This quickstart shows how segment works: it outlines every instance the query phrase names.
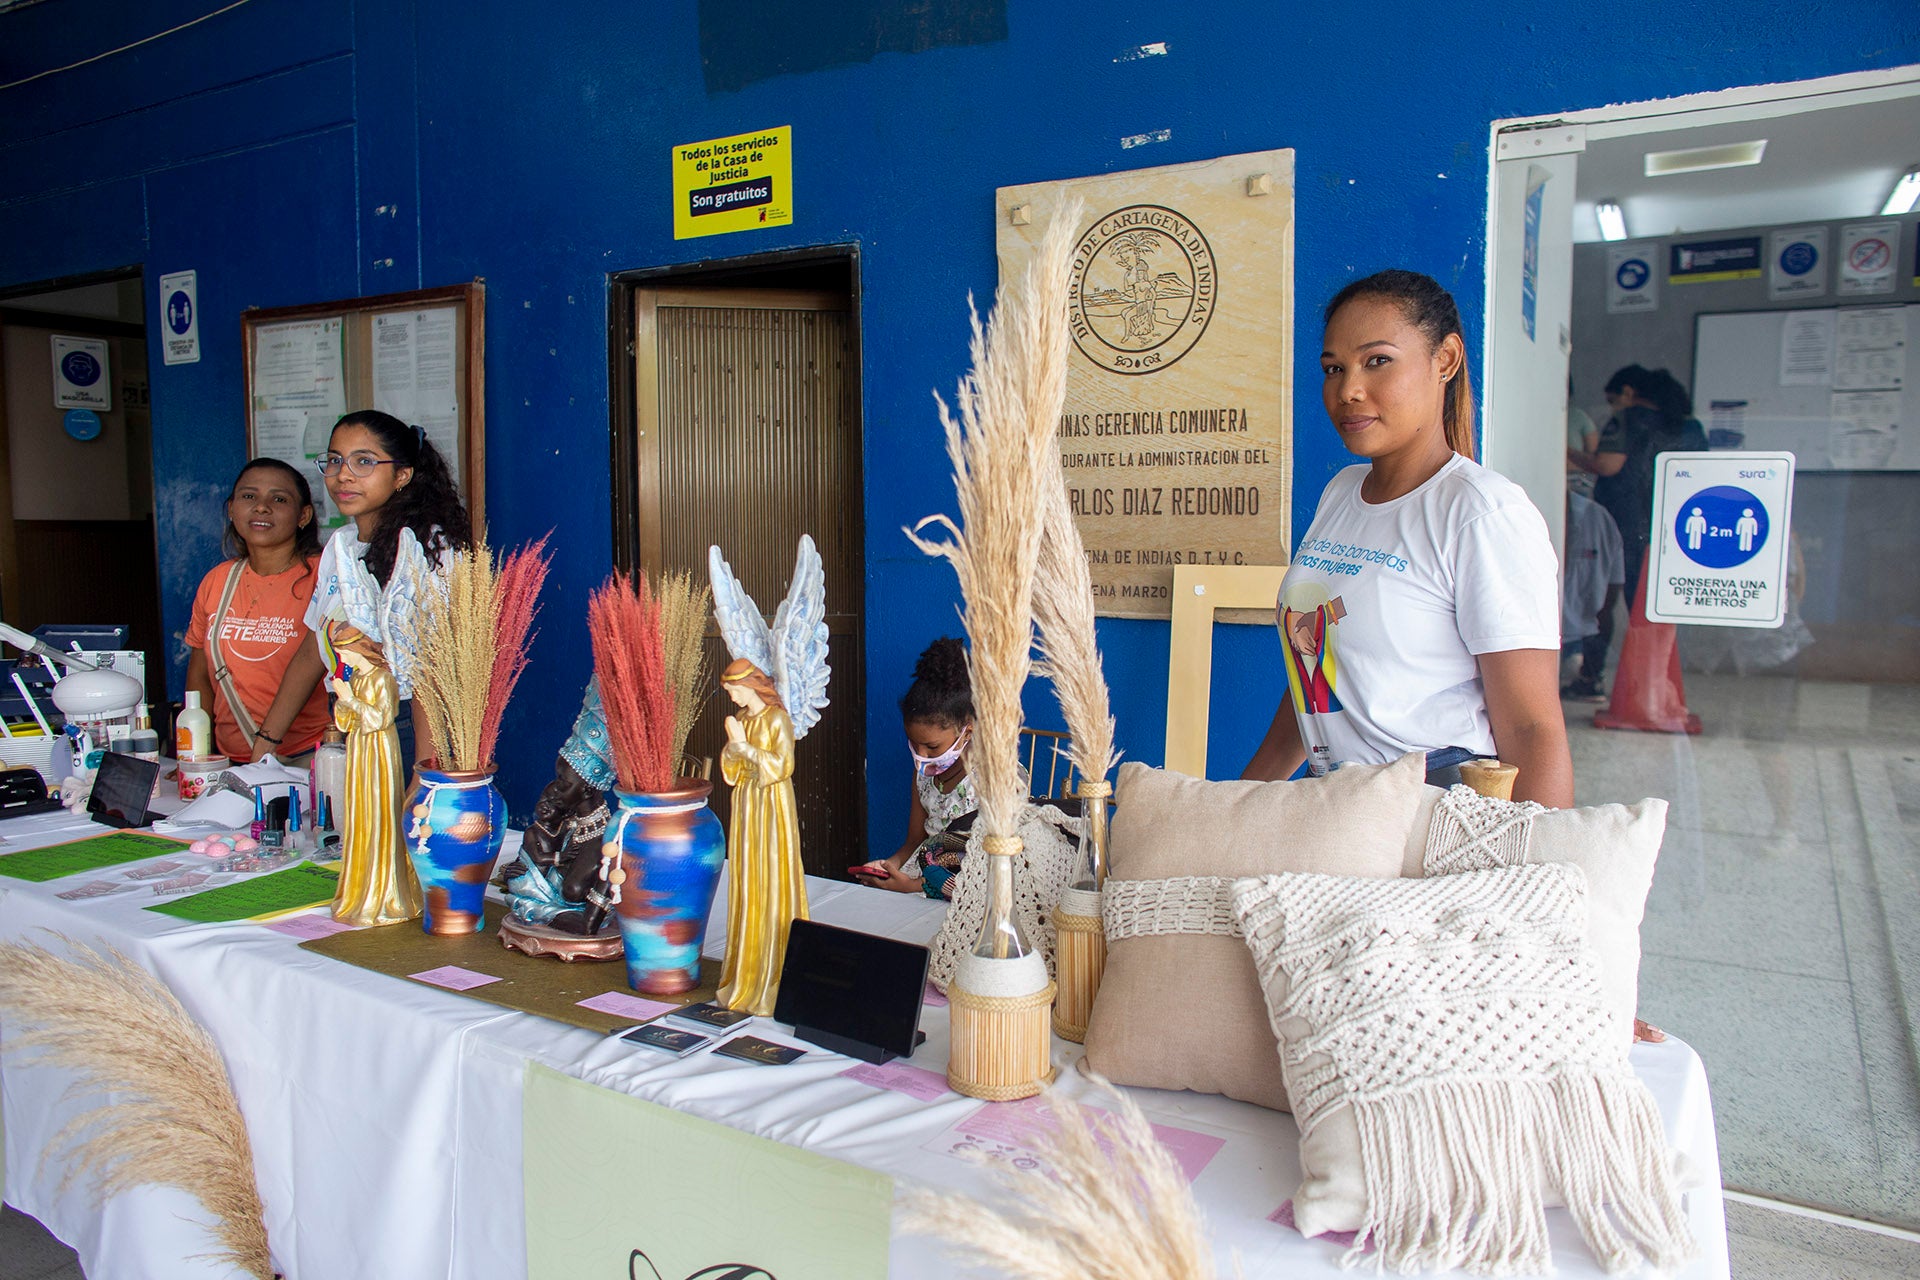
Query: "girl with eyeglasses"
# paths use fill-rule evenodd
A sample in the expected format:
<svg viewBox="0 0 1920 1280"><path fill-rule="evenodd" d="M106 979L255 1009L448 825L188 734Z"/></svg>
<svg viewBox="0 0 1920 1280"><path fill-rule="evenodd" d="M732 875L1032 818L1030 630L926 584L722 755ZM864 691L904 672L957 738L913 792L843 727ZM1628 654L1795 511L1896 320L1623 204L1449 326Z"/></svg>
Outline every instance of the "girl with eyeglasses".
<svg viewBox="0 0 1920 1280"><path fill-rule="evenodd" d="M412 655L395 634L411 611L418 588L415 575L450 552L472 546L471 523L447 463L422 430L384 412L363 409L343 416L332 429L328 451L316 461L333 504L349 521L331 537L320 560L316 586L304 617L307 627L317 634L330 616L342 618L382 645L403 699L411 699ZM416 761L428 758L430 743L415 742Z"/></svg>
<svg viewBox="0 0 1920 1280"><path fill-rule="evenodd" d="M314 589L321 550L310 486L300 471L278 459L263 457L248 461L234 481L227 504L222 548L228 559L208 572L197 590L185 642L188 648L187 686L212 713L215 750L238 762L270 755L298 764L330 722L318 658L311 655L303 616Z"/></svg>

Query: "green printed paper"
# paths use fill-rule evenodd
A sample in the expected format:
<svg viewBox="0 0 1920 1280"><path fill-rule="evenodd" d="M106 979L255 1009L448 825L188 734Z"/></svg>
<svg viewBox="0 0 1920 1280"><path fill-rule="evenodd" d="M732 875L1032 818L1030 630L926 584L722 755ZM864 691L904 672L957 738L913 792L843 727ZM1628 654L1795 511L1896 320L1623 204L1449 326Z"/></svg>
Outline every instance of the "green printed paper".
<svg viewBox="0 0 1920 1280"><path fill-rule="evenodd" d="M187 847L185 842L158 836L127 831L114 831L67 843L0 855L0 875L36 883L183 850Z"/></svg>
<svg viewBox="0 0 1920 1280"><path fill-rule="evenodd" d="M529 1280L575 1280L586 1276L669 1280L721 1274L786 1280L883 1280L887 1273L892 1179L887 1175L762 1138L575 1079L530 1062L523 1089L523 1169ZM618 1188L618 1194L583 1194L582 1188Z"/></svg>
<svg viewBox="0 0 1920 1280"><path fill-rule="evenodd" d="M292 867L186 896L145 909L199 923L229 922L288 912L332 902L339 882L336 870L302 862Z"/></svg>

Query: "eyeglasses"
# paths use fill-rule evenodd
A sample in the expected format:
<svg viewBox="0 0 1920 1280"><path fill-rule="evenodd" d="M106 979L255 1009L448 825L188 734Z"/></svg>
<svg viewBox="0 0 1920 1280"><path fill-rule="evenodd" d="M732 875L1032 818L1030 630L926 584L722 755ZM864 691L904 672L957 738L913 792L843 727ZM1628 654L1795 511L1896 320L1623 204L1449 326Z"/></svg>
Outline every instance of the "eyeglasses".
<svg viewBox="0 0 1920 1280"><path fill-rule="evenodd" d="M322 476L331 476L340 470L344 464L347 473L356 478L365 478L372 475L379 465L401 465L397 459L381 458L366 451L357 451L351 455L329 452L319 456L314 462Z"/></svg>

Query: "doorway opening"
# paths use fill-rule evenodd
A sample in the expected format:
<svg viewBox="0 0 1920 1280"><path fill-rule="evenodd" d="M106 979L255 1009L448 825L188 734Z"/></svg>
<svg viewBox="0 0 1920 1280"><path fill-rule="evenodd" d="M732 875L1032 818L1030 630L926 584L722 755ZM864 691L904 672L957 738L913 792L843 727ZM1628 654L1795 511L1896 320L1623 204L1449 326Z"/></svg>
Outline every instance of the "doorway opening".
<svg viewBox="0 0 1920 1280"><path fill-rule="evenodd" d="M1703 722L1700 734L1599 729L1594 714L1643 672L1620 672L1627 609L1613 606L1611 653L1568 665L1565 703L1579 805L1668 799L1667 829L1641 929L1640 1014L1698 1049L1713 1083L1726 1187L1906 1228L1920 1226L1920 906L1911 868L1920 860L1920 545L1920 374L1907 354L1920 339L1920 214L1884 208L1902 175L1920 165L1920 67L1493 123L1486 309L1486 463L1522 483L1560 537L1584 468L1569 450L1592 456L1631 434L1614 391L1631 368L1671 380L1690 404L1688 434L1713 449L1786 450L1796 455L1784 622L1778 629L1679 625L1676 634L1685 704ZM1613 524L1622 539L1652 540L1651 515L1622 512ZM1811 355L1783 339L1810 327L1829 336Z"/></svg>
<svg viewBox="0 0 1920 1280"><path fill-rule="evenodd" d="M769 615L785 596L800 535L811 534L824 562L832 673L829 706L796 751L795 789L804 865L810 874L842 878L845 867L865 861L864 554L858 255L851 245L615 275L611 295L612 424L616 562L626 569L691 572L701 584L708 579L708 546L718 545L747 591ZM724 741L725 699L713 697L693 731L687 752L717 760ZM716 628L709 626L708 655L716 674L729 658ZM712 807L725 820L730 789L716 785Z"/></svg>
<svg viewBox="0 0 1920 1280"><path fill-rule="evenodd" d="M0 619L26 632L47 624L110 624L128 627L127 647L145 654L147 691L157 727L164 732L168 651L163 634L154 514L150 401L142 271L131 268L22 286L0 293ZM63 407L58 372L68 367L55 350L84 357L79 365L96 375L85 390L107 401L96 413Z"/></svg>

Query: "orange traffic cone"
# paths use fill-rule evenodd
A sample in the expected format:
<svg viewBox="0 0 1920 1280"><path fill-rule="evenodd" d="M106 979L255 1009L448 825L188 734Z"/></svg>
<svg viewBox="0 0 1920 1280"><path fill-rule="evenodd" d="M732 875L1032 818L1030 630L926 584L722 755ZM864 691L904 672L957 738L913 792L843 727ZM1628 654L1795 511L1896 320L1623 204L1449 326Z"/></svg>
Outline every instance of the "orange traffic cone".
<svg viewBox="0 0 1920 1280"><path fill-rule="evenodd" d="M1644 610L1649 564L1644 560L1615 676L1609 706L1594 714L1593 722L1597 728L1696 734L1702 732L1702 721L1686 707L1675 625L1650 623Z"/></svg>

